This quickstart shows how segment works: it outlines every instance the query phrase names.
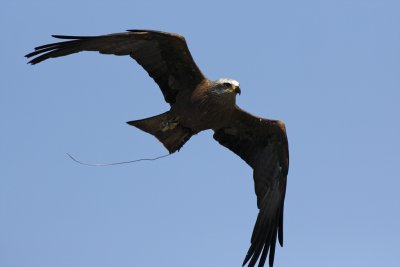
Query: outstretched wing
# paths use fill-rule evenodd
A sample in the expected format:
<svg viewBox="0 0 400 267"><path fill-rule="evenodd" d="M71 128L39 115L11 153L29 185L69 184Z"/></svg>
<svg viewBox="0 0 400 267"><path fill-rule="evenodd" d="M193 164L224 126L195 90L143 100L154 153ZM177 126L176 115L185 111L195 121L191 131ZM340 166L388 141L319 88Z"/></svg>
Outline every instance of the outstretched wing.
<svg viewBox="0 0 400 267"><path fill-rule="evenodd" d="M172 104L176 101L176 97L179 92L183 90L193 90L205 78L192 58L184 37L177 34L146 30L130 30L126 32L97 36L70 36L54 35L52 37L69 40L61 42L44 45L35 48L35 51L26 55L27 58L34 57L29 63L36 64L50 58L54 58L84 51L97 51L103 54L124 55L129 55L139 63L157 83L162 91L166 102Z"/></svg>
<svg viewBox="0 0 400 267"><path fill-rule="evenodd" d="M249 165L253 168L253 174L259 212L251 239L251 245L244 261L243 266L249 262L248 267L254 266L259 258L259 266L264 266L269 250L269 266L273 266L276 241L277 236L282 247L283 244L283 212L289 161L288 145L284 123L279 121L260 118L254 116L236 107L232 121L229 126L215 131L214 138L222 145L226 147L238 155Z"/></svg>

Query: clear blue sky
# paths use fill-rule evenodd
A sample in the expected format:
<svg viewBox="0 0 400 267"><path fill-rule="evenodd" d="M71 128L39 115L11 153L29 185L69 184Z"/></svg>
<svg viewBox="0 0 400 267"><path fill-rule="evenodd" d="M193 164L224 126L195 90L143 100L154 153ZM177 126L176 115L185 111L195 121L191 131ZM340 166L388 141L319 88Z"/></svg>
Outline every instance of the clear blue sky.
<svg viewBox="0 0 400 267"><path fill-rule="evenodd" d="M275 266L339 267L370 266L394 267L399 265L400 185L400 27L400 1L345 0L261 1L141 1L16 1L3 2L0 11L2 49L0 88L0 267L169 266L173 267L240 266L248 247L257 212L251 169L235 155L214 141L211 132L204 132L192 138L179 153L159 161L103 168L84 167L73 162L64 153L70 153L87 162L109 162L161 155L167 152L155 138L127 125L125 121L156 115L168 109L157 86L137 64L128 58L83 53L30 66L23 56L36 46L54 41L50 34L91 35L110 33L139 28L164 30L184 34L197 64L209 78L230 77L240 80L242 91L237 103L243 108L262 117L282 119L287 125L291 156L285 212L285 246L277 249Z"/></svg>

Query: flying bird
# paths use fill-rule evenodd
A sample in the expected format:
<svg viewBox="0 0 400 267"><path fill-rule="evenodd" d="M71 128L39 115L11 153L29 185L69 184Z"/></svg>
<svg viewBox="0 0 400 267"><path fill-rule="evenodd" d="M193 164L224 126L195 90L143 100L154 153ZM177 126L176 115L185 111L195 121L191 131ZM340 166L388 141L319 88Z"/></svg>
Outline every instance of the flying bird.
<svg viewBox="0 0 400 267"><path fill-rule="evenodd" d="M84 51L96 51L102 54L110 54L120 56L129 56L142 66L158 85L161 90L166 102L170 104L170 110L159 115L144 119L126 122L154 136L163 144L170 154L180 150L185 143L194 135L202 131L210 129L214 131L214 139L243 159L253 170L253 176L259 211L251 238L251 245L242 265L252 267L258 263L259 267L264 266L269 253L269 266L273 267L276 241L283 247L283 214L289 162L288 142L284 122L254 116L236 106L236 96L242 92L238 81L227 78L223 78L213 81L206 78L193 59L183 36L177 34L150 30L129 30L125 32L96 36L75 36L53 35L63 41L36 47L34 52L27 54L26 58L33 58L28 62L33 65L48 59L64 56Z"/></svg>

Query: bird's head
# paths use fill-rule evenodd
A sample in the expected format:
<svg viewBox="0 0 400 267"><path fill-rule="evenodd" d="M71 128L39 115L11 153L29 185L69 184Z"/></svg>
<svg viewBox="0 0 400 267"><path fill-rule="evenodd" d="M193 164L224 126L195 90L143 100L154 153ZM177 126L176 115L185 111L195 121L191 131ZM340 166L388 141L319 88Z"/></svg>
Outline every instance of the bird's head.
<svg viewBox="0 0 400 267"><path fill-rule="evenodd" d="M217 94L235 94L233 95L239 94L240 96L241 91L240 89L239 82L235 80L228 78L222 78L218 80L214 82L215 83L213 92Z"/></svg>

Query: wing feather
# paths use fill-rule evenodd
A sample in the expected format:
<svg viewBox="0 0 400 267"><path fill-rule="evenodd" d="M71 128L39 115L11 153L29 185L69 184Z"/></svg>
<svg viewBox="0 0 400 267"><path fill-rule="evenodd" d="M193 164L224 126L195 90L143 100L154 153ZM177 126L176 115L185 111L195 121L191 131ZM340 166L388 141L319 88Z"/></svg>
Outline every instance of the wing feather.
<svg viewBox="0 0 400 267"><path fill-rule="evenodd" d="M254 227L251 239L251 245L244 260L243 265L254 266L259 261L258 266L264 266L269 251L269 266L273 266L276 241L278 236L279 244L283 245L283 212L289 161L288 145L284 123L278 121L265 119L253 116L237 107L234 113L232 121L227 127L216 130L213 137L222 145L228 148L239 156L249 165L253 168L253 174L256 196L257 194L257 205L260 210Z"/></svg>
<svg viewBox="0 0 400 267"><path fill-rule="evenodd" d="M66 41L48 44L36 47L34 51L26 55L27 58L33 58L28 62L31 64L36 64L48 59L64 56L84 51L96 51L102 54L111 54L119 56L128 55L138 62L158 84L164 96L166 102L171 104L175 103L177 94L182 91L187 90L194 90L199 83L206 79L194 61L191 55L184 37L176 34L156 31L144 30L130 30L126 32L106 35L94 36L76 36L54 35L52 36Z"/></svg>

